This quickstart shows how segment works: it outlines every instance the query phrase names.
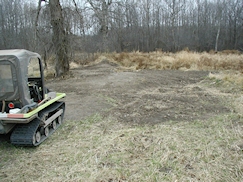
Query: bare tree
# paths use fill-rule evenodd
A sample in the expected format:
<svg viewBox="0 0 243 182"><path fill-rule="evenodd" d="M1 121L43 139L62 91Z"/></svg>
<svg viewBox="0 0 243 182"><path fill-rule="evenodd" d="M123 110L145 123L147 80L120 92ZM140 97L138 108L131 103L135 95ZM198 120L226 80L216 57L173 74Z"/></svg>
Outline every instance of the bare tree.
<svg viewBox="0 0 243 182"><path fill-rule="evenodd" d="M103 43L102 47L103 51L107 51L108 49L107 37L108 35L108 25L109 7L112 3L112 0L87 0L89 4L90 4L92 8L95 13L96 19L97 17L100 25L100 31L103 37Z"/></svg>
<svg viewBox="0 0 243 182"><path fill-rule="evenodd" d="M85 51L89 52L104 51L130 51L134 50L151 51L156 48L168 51L175 51L180 50L186 47L193 50L202 51L229 49L243 50L243 9L242 0L153 0L62 0L60 5L60 0L45 0L46 4L40 4L43 0L39 0L39 6L31 2L28 3L24 0L0 0L0 48L24 48L39 51L42 55L51 54L54 50L57 56L57 61L56 66L57 76L64 74L69 70L69 65L70 55L74 55L75 51ZM69 42L72 42L71 47Z"/></svg>
<svg viewBox="0 0 243 182"><path fill-rule="evenodd" d="M60 76L67 73L69 70L69 66L68 47L68 42L66 33L64 27L64 22L62 12L62 8L60 4L59 0L49 0L49 4L51 15L51 23L53 31L53 35L52 39L55 50L56 58L55 71L56 69L56 76Z"/></svg>
<svg viewBox="0 0 243 182"><path fill-rule="evenodd" d="M215 20L216 18L216 25L218 26L217 35L216 33L215 48L215 52L219 51L218 50L218 45L219 39L221 28L222 16L223 10L224 6L223 8L223 4L220 0L216 0L218 1L217 4L217 10Z"/></svg>
<svg viewBox="0 0 243 182"><path fill-rule="evenodd" d="M180 1L181 0L165 0L167 6L166 7L167 12L169 13L169 17L170 23L168 26L172 28L170 29L171 35L171 39L172 45L171 50L174 51L178 50L179 46L179 42L177 40L178 30L180 26L179 19L179 14L183 6Z"/></svg>
<svg viewBox="0 0 243 182"><path fill-rule="evenodd" d="M0 21L1 25L1 44L3 47L7 47L6 33L6 29L5 28L6 24L4 19L5 19L4 15L3 6L4 5L0 4L0 12L1 14L0 15L1 19L0 17L1 23Z"/></svg>

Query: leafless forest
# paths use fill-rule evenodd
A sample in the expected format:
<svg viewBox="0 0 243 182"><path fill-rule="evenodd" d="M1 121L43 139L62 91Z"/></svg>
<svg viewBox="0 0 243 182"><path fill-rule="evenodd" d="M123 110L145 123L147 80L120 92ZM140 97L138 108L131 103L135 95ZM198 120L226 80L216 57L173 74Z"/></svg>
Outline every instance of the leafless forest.
<svg viewBox="0 0 243 182"><path fill-rule="evenodd" d="M69 47L69 55L76 51L83 52L109 52L138 51L136 50L147 52L156 50L171 51L175 52L186 48L197 51L222 50L243 50L243 0L64 0L60 0L64 22L63 28ZM53 52L54 42L50 8L49 4L54 0L41 1L38 7L38 1L20 0L0 0L0 49L15 48L23 48L40 52L41 54Z"/></svg>

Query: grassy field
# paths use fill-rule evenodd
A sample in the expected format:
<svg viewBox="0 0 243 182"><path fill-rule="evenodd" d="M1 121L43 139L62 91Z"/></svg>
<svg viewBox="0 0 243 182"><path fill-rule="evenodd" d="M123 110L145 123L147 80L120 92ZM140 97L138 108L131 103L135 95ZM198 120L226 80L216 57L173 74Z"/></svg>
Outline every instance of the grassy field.
<svg viewBox="0 0 243 182"><path fill-rule="evenodd" d="M243 70L243 54L233 54L229 52L231 51L225 52L212 53L202 52L202 53L186 51L181 51L176 53L164 52L158 51L160 52L144 53L140 52L122 53L115 53L107 55L110 59L121 64L121 65L135 69L156 69L160 70L171 69L179 70L177 69L188 70L230 70L228 69L235 70Z"/></svg>
<svg viewBox="0 0 243 182"><path fill-rule="evenodd" d="M221 80L228 83L229 82L235 84L235 86L241 86L243 89L243 54L241 54L237 51L233 50L227 50L215 53L214 51L208 52L194 52L185 50L175 53L158 51L154 52L147 53L139 52L129 52L101 54L100 53L94 54L91 56L85 56L89 57L83 62L81 54L77 54L75 63L70 66L74 68L81 64L83 65L91 63L96 63L105 60L118 64L126 70L128 69L133 70L147 69L154 70L181 70L185 71L192 70L196 70L200 71L202 70L211 71L210 78L214 78L217 80Z"/></svg>
<svg viewBox="0 0 243 182"><path fill-rule="evenodd" d="M241 104L243 100L238 100L238 110L231 113L216 116L207 120L196 120L192 122L179 122L171 121L153 125L143 125L119 122L111 116L103 117L98 113L79 121L68 121L48 140L36 148L23 148L13 146L7 142L0 143L0 181L4 182L15 181L23 181L30 182L35 181L74 182L78 181L111 182L128 182L179 181L226 181L233 182L243 181L243 122ZM174 54L161 52L145 53L140 52L103 54L98 56L96 62L105 59L120 65L125 69L135 70L142 69L153 69L210 70L211 72L208 78L207 86L214 87L220 90L224 90L226 85L230 85L229 93L239 99L242 93L243 85L243 54L220 53L214 54L182 51Z"/></svg>
<svg viewBox="0 0 243 182"><path fill-rule="evenodd" d="M210 120L206 121L182 122L176 123L172 121L167 123L159 124L153 126L149 125L138 126L134 125L123 124L111 118L103 118L98 114L78 122L68 122L48 140L38 148L23 148L15 147L7 143L0 143L0 149L1 153L0 176L1 181L100 181L243 181L243 173L242 148L238 145L242 140L243 135L242 126L243 122L235 122L237 116L233 115L226 115L218 116Z"/></svg>

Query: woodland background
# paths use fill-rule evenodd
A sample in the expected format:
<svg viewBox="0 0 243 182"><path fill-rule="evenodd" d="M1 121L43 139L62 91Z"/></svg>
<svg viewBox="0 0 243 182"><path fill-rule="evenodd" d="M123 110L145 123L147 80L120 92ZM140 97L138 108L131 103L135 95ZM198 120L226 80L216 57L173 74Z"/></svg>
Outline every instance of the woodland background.
<svg viewBox="0 0 243 182"><path fill-rule="evenodd" d="M60 0L64 22L64 28L66 37L69 44L69 54L73 54L75 51L92 53L97 52L109 52L140 51L147 52L159 50L175 52L187 48L194 51L227 50L243 50L243 0L112 0ZM49 8L48 1L41 3L41 9L38 9L38 1L18 0L0 0L0 49L19 48L23 48L36 51L42 54L50 54L53 50L51 17Z"/></svg>

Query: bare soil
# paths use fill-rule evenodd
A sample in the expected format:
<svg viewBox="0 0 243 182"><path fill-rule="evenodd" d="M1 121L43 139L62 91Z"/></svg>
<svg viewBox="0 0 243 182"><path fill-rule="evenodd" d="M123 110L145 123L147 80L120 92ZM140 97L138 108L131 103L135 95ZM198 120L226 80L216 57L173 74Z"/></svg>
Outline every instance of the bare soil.
<svg viewBox="0 0 243 182"><path fill-rule="evenodd" d="M184 121L203 120L225 113L230 112L231 109L227 103L226 97L211 90L202 83L210 73L205 71L154 70L145 70L133 71L124 69L113 63L103 60L98 64L72 69L72 76L68 78L56 80L48 80L47 85L50 89L60 92L65 92L67 95L65 99L66 105L66 109L65 120L78 121L97 113L101 113L105 117L111 116L121 122L125 122L135 124L154 124L167 121Z"/></svg>

